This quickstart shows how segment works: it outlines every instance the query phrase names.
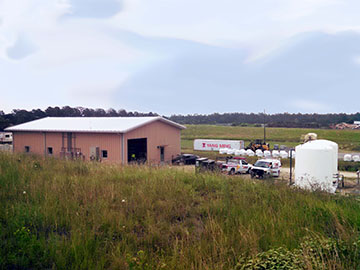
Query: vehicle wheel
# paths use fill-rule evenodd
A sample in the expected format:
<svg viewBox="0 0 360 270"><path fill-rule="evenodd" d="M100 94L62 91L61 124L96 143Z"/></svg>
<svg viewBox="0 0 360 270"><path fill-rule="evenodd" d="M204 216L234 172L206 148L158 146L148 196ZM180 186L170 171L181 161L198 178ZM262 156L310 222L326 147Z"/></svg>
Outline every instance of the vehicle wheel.
<svg viewBox="0 0 360 270"><path fill-rule="evenodd" d="M250 170L249 168L246 172L246 174L250 174Z"/></svg>
<svg viewBox="0 0 360 270"><path fill-rule="evenodd" d="M235 175L235 169L231 169L229 173L229 175Z"/></svg>
<svg viewBox="0 0 360 270"><path fill-rule="evenodd" d="M255 178L256 177L256 173L251 171L250 170L250 174L251 178Z"/></svg>

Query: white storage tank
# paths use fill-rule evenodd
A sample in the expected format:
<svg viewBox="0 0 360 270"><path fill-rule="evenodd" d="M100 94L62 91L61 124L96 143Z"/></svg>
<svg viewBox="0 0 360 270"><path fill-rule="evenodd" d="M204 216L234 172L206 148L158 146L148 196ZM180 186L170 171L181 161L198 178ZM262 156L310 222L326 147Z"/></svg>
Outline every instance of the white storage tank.
<svg viewBox="0 0 360 270"><path fill-rule="evenodd" d="M336 176L338 173L338 145L332 141L324 140L313 140L296 147L295 178L295 185L301 188L316 190L321 190L333 193L335 192L338 184Z"/></svg>
<svg viewBox="0 0 360 270"><path fill-rule="evenodd" d="M352 159L354 162L359 162L360 160L360 156L358 155L354 155L353 154Z"/></svg>
<svg viewBox="0 0 360 270"><path fill-rule="evenodd" d="M219 151L220 154L227 154L227 149L225 148L220 148Z"/></svg>
<svg viewBox="0 0 360 270"><path fill-rule="evenodd" d="M240 156L241 155L241 151L239 150L235 150L235 154L236 156Z"/></svg>

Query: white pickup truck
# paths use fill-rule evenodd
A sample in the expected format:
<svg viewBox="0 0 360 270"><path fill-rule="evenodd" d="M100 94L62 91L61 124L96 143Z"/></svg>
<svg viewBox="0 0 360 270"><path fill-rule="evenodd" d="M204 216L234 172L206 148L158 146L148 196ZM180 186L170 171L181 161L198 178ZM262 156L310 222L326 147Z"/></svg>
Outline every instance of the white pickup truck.
<svg viewBox="0 0 360 270"><path fill-rule="evenodd" d="M226 163L222 165L222 171L225 172L226 172L231 175L249 173L249 172L252 167L252 165L247 162L244 158L234 157L235 158L228 159Z"/></svg>
<svg viewBox="0 0 360 270"><path fill-rule="evenodd" d="M280 160L274 159L260 159L254 164L250 171L251 178L255 178L256 177L260 178L273 177L278 177L280 176L281 162Z"/></svg>

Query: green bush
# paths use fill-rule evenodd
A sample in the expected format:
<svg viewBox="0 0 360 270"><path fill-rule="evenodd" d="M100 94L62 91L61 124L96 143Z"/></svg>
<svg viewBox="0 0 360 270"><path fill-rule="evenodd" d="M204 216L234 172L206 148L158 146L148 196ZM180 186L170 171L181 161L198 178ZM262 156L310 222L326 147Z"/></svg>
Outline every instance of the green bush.
<svg viewBox="0 0 360 270"><path fill-rule="evenodd" d="M46 268L51 266L51 260L49 256L49 250L47 250L44 244L43 239L39 239L29 229L25 227L21 227L11 234L7 235L1 234L1 239L2 241L0 255L1 255L0 264L1 268L8 269L19 268L23 269L38 268ZM5 228L0 227L2 232L5 232Z"/></svg>
<svg viewBox="0 0 360 270"><path fill-rule="evenodd" d="M257 254L253 257L249 258L244 257L240 257L235 269L236 270L266 270L271 269L282 270L295 269L293 270L308 269L320 270L333 269L360 269L358 263L360 258L359 241L347 243L343 241L338 241L334 239L322 239L315 237L311 238L306 238L300 245L300 247L291 251L285 248L281 247Z"/></svg>
<svg viewBox="0 0 360 270"><path fill-rule="evenodd" d="M352 162L339 160L338 165L339 170L342 171L348 171L355 172L359 170L360 168L360 162Z"/></svg>

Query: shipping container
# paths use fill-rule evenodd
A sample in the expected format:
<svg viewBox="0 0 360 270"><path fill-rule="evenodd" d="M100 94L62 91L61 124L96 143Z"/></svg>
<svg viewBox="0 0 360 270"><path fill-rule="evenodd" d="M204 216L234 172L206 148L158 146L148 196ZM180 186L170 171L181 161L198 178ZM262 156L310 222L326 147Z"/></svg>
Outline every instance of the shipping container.
<svg viewBox="0 0 360 270"><path fill-rule="evenodd" d="M244 149L244 141L242 140L219 140L199 139L195 139L194 142L194 150L205 151L218 151L221 149L232 149L237 150Z"/></svg>

